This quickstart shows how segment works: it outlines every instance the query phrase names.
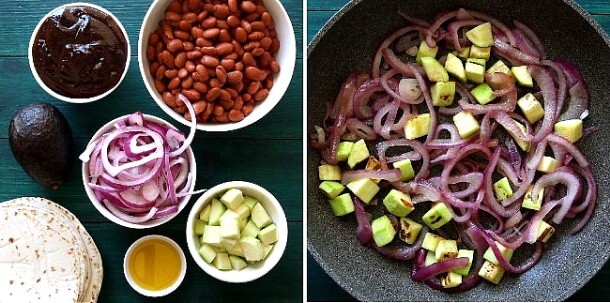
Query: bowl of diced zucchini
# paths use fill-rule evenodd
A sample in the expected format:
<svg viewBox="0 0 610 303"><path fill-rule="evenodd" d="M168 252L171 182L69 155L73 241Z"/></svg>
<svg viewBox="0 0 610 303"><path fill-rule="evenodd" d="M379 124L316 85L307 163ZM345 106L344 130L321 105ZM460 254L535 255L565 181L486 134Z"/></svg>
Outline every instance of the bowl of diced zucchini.
<svg viewBox="0 0 610 303"><path fill-rule="evenodd" d="M195 261L206 273L219 280L234 283L242 283L255 280L263 276L277 264L283 255L287 243L288 231L286 218L280 203L269 191L255 184L242 181L231 181L214 186L205 192L195 203L189 214L186 231L189 252Z"/></svg>

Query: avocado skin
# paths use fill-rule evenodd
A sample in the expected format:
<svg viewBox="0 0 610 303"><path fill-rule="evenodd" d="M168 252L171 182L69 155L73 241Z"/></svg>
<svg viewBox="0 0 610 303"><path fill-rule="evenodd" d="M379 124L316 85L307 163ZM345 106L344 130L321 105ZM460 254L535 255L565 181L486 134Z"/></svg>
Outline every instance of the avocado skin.
<svg viewBox="0 0 610 303"><path fill-rule="evenodd" d="M9 139L11 150L17 161L28 175L38 183L55 188L66 182L70 174L74 151L71 129L65 117L56 107L46 103L35 103L20 107L12 118L9 128Z"/></svg>

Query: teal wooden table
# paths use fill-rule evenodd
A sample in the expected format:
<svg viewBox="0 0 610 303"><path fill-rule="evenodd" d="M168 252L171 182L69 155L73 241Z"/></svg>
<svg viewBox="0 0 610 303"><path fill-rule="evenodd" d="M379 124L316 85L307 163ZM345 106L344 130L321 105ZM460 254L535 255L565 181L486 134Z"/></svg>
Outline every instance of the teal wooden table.
<svg viewBox="0 0 610 303"><path fill-rule="evenodd" d="M53 99L38 86L30 72L27 57L27 47L32 31L40 19L50 10L69 1L12 1L0 0L0 35L0 159L0 201L26 196L38 196L50 199L68 208L81 220L96 242L102 256L105 273L99 302L294 302L302 300L303 271L302 236L302 90L302 0L281 0L291 18L297 39L297 63L290 87L276 108L260 121L244 129L225 133L212 133L198 132L192 145L197 161L197 189L209 188L217 184L233 180L242 180L259 184L273 193L283 206L288 220L289 232L287 248L279 264L267 275L254 282L237 285L220 282L204 273L188 254L185 231L187 216L195 197L179 216L162 226L146 230L133 230L116 225L100 215L87 198L81 180L80 163L75 160L69 182L56 190L42 187L28 177L12 156L8 141L9 120L20 105L41 101L51 103L59 108L67 118L73 131L76 150L80 153L96 130L112 118L140 110L173 122L156 104L148 94L141 77L136 56L131 57L130 67L125 79L115 92L100 101L82 105L69 104ZM124 255L129 245L139 238L149 234L164 234L175 240L187 254L188 268L184 282L172 295L156 300L144 297L132 290L124 278L122 265ZM141 22L151 2L146 0L93 0L113 13L122 21L131 41L131 52L135 55ZM175 122L186 133L187 128Z"/></svg>
<svg viewBox="0 0 610 303"><path fill-rule="evenodd" d="M340 287L323 271L310 254L307 254L307 275L308 301L355 301L355 299ZM325 23L344 5L350 1L344 0L335 0L331 1L323 0L309 0L307 3L307 40L309 43ZM570 299L570 301L606 301L610 300L610 295L607 290L607 285L610 281L610 262L608 262L593 279L574 295ZM586 10L605 28L607 32L610 32L610 2L607 0L575 0Z"/></svg>

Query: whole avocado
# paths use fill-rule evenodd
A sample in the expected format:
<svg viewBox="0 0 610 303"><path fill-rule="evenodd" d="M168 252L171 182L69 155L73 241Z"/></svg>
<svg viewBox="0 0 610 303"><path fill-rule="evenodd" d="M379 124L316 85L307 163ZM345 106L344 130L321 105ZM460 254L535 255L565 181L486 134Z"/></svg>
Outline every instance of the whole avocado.
<svg viewBox="0 0 610 303"><path fill-rule="evenodd" d="M20 107L12 118L9 128L9 139L12 152L17 161L29 176L39 183L55 189L69 178L73 156L73 143L71 130L67 121L61 112L55 107L46 103L35 103Z"/></svg>

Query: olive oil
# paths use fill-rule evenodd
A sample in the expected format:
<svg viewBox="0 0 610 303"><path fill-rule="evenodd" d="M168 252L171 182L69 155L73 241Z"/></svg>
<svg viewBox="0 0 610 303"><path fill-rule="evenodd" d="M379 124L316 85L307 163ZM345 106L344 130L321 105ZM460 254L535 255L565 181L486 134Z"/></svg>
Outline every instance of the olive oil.
<svg viewBox="0 0 610 303"><path fill-rule="evenodd" d="M180 254L171 244L161 239L154 238L142 242L135 247L129 261L129 270L133 280L142 288L153 291L162 290L171 286L178 278L181 272L182 267Z"/></svg>

